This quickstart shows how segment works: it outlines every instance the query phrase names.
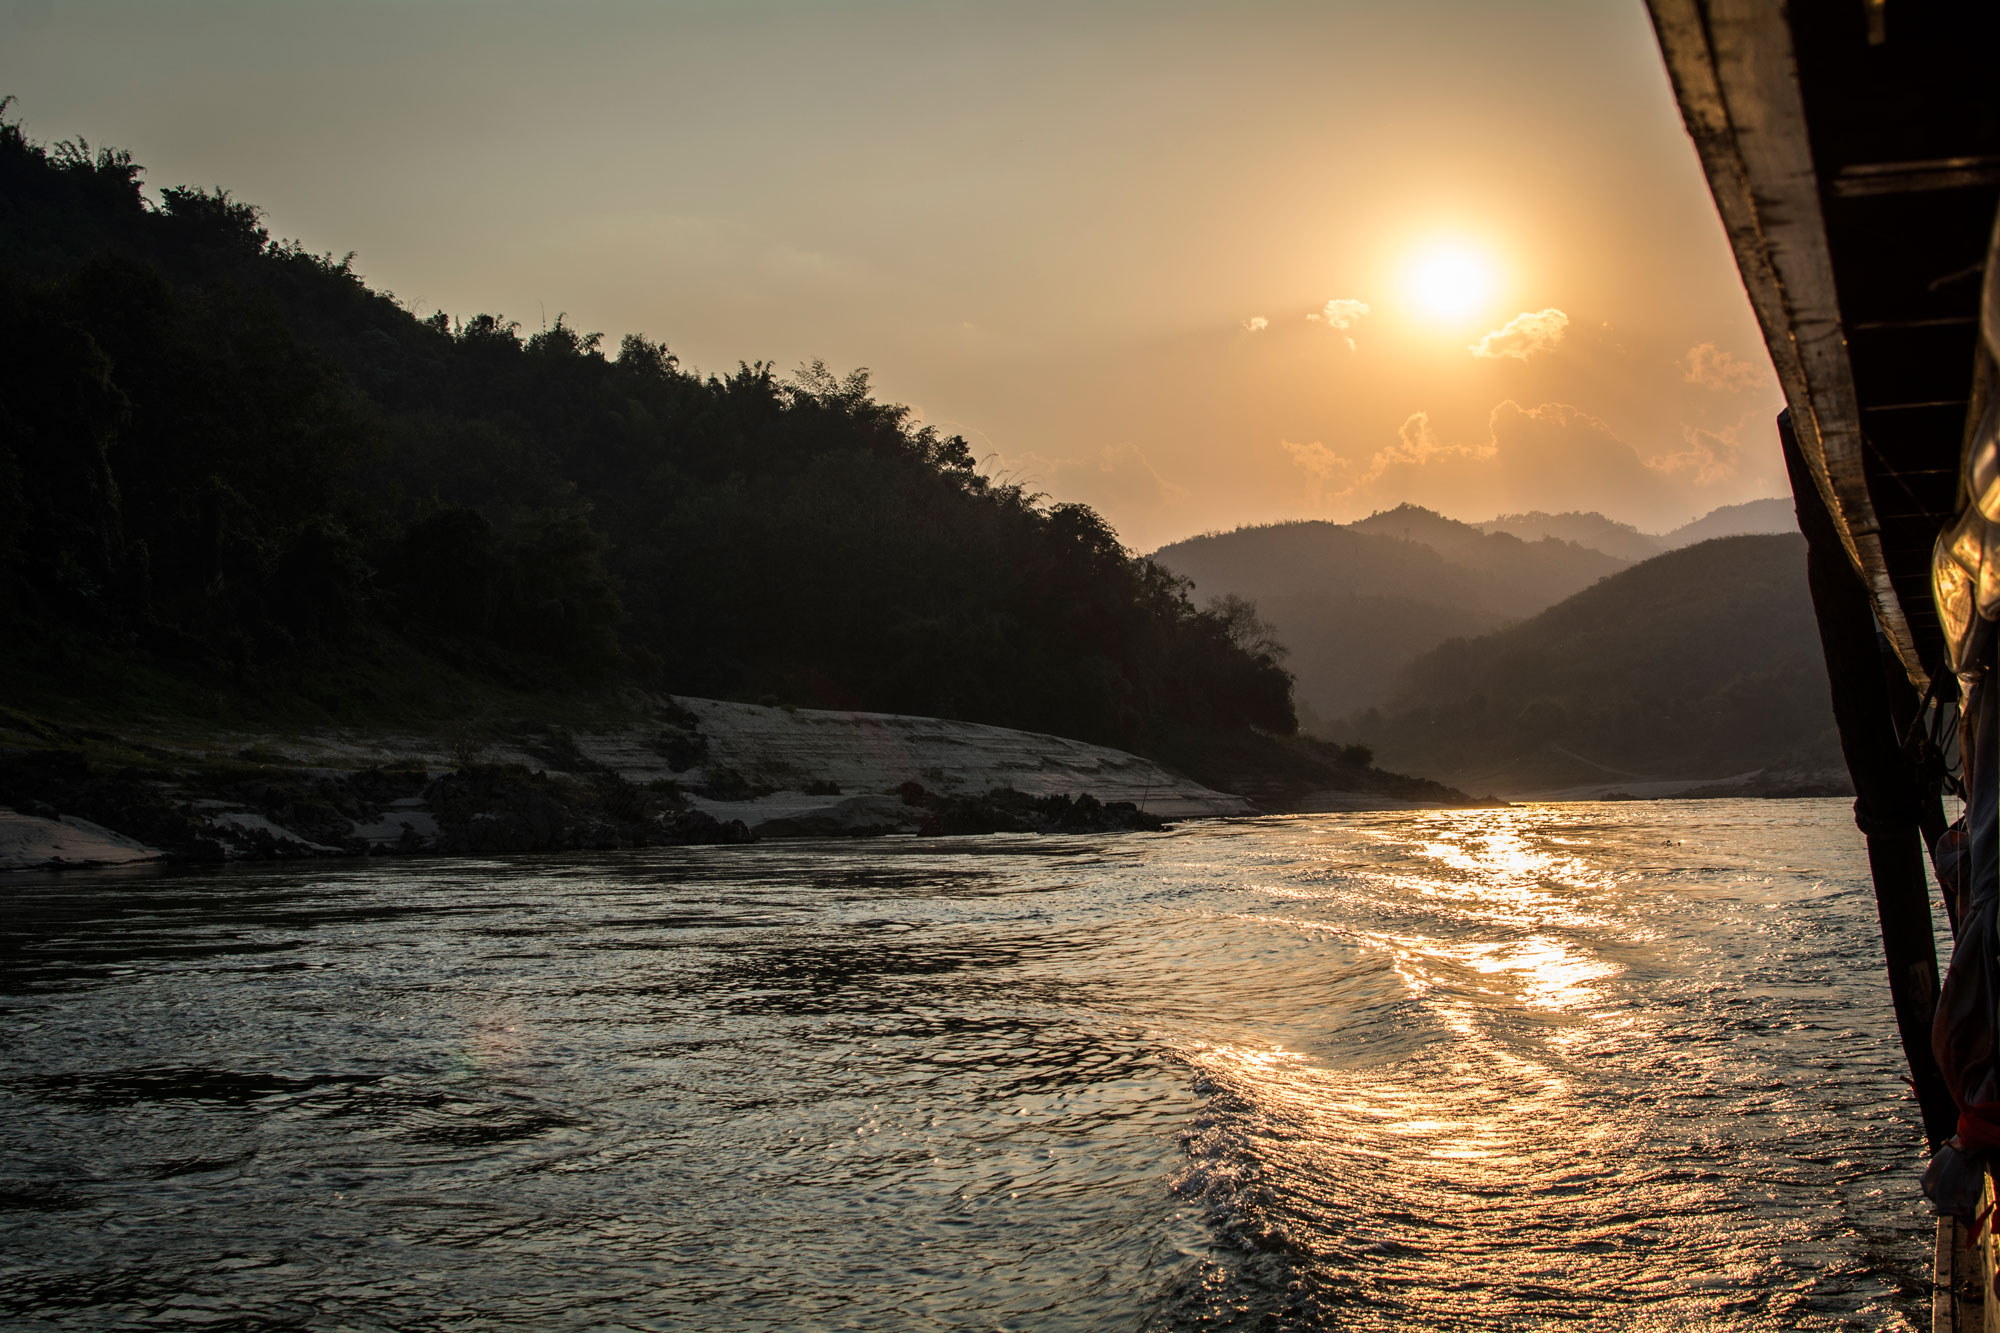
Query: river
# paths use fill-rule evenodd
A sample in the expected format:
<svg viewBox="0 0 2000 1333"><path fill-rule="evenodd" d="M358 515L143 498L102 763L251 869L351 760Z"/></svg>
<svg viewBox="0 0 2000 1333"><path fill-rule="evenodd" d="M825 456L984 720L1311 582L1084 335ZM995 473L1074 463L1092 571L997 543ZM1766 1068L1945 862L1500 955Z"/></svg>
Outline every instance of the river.
<svg viewBox="0 0 2000 1333"><path fill-rule="evenodd" d="M1930 1220L1915 1187L1923 1149L1893 1030L1859 836L1840 801L1711 801L1329 815L1190 824L1164 835L801 843L530 859L330 862L195 873L16 875L0 883L0 1319L10 1329L1516 1329L1581 1322L1632 1329L1927 1327Z"/></svg>

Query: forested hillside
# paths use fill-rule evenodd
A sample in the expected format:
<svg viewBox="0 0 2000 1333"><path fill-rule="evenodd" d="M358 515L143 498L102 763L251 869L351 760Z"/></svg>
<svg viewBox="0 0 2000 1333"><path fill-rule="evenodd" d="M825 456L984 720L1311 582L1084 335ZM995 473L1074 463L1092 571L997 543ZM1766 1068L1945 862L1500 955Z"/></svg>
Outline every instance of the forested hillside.
<svg viewBox="0 0 2000 1333"><path fill-rule="evenodd" d="M628 334L615 347L563 320L529 335L500 314L417 317L341 260L270 239L256 209L218 190L166 188L150 203L131 157L79 143L36 144L11 122L0 125L0 672L15 706L143 707L159 703L132 682L168 680L176 703L221 708L306 705L332 718L388 707L416 667L545 691L627 680L681 693L920 713L1027 728L1131 747L1174 727L1293 729L1289 676L1243 618L1196 609L1180 579L1129 552L1090 508L1053 503L980 475L966 444L871 396L866 375L745 365L726 375L691 374L663 343Z"/></svg>
<svg viewBox="0 0 2000 1333"><path fill-rule="evenodd" d="M1455 568L1449 585L1437 598L1509 616L1531 615L1630 563L1628 559L1554 536L1523 539L1505 532L1489 532L1418 506L1405 504L1349 524L1350 531L1428 547Z"/></svg>
<svg viewBox="0 0 2000 1333"><path fill-rule="evenodd" d="M1290 652L1301 706L1329 719L1387 701L1406 662L1448 638L1480 633L1547 607L1625 565L1626 561L1557 539L1525 541L1505 533L1490 534L1415 506L1403 506L1350 525L1314 521L1276 524L1193 538L1155 551L1154 559L1193 581L1201 597L1233 595L1253 599Z"/></svg>
<svg viewBox="0 0 2000 1333"><path fill-rule="evenodd" d="M1668 553L1612 576L1521 624L1491 634L1449 641L1411 663L1396 697L1383 710L1348 720L1341 734L1373 746L1380 760L1486 789L1518 792L1621 773L1638 778L1712 778L1771 768L1836 771L1841 762L1806 579L1803 539L1793 534L1720 538Z"/></svg>
<svg viewBox="0 0 2000 1333"><path fill-rule="evenodd" d="M1771 498L1724 506L1664 535L1662 539L1665 549L1673 549L1721 537L1775 533L1797 532L1797 520L1793 501L1789 498Z"/></svg>
<svg viewBox="0 0 2000 1333"><path fill-rule="evenodd" d="M1526 542L1549 537L1573 543L1633 562L1651 558L1667 548L1660 536L1643 532L1631 525L1614 521L1599 513L1571 511L1553 514L1541 510L1507 515L1475 525L1486 533L1509 533Z"/></svg>
<svg viewBox="0 0 2000 1333"><path fill-rule="evenodd" d="M1477 525L1483 532L1507 532L1529 542L1550 536L1633 561L1647 559L1664 552L1718 537L1793 532L1798 529L1792 501L1788 498L1772 498L1722 506L1678 528L1662 534L1647 533L1594 512L1547 513L1542 511L1505 515Z"/></svg>

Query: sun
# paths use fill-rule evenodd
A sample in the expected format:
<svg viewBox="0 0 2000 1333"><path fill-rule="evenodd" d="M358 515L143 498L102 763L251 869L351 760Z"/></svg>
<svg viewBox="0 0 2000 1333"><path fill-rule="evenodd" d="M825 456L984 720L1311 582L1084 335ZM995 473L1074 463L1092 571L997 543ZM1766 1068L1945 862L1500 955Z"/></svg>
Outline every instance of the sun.
<svg viewBox="0 0 2000 1333"><path fill-rule="evenodd" d="M1463 244L1438 244L1420 251L1408 265L1407 288L1421 314L1436 324L1456 324L1481 311L1491 299L1498 281L1491 260L1479 251Z"/></svg>

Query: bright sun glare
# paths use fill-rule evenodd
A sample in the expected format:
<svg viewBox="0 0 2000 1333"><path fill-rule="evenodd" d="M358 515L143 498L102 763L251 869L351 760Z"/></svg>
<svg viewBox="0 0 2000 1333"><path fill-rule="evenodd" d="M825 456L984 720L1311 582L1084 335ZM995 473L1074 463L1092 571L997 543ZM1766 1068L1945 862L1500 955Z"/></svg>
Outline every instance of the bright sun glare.
<svg viewBox="0 0 2000 1333"><path fill-rule="evenodd" d="M1417 306L1426 317L1437 322L1457 322L1475 313L1491 298L1495 285L1494 271L1486 257L1467 247L1452 245L1429 248L1416 257L1409 270L1409 285Z"/></svg>

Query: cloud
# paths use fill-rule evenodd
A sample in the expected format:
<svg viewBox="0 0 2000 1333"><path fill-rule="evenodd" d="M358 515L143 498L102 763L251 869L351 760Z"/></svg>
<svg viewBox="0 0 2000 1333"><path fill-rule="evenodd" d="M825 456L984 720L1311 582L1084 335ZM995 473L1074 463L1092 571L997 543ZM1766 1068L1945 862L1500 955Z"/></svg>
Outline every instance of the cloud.
<svg viewBox="0 0 2000 1333"><path fill-rule="evenodd" d="M1742 448L1739 435L1746 421L1740 420L1732 426L1721 430L1684 426L1682 430L1685 448L1652 460L1650 466L1665 475L1684 474L1690 476L1696 485L1707 485L1737 474Z"/></svg>
<svg viewBox="0 0 2000 1333"><path fill-rule="evenodd" d="M1350 478L1353 468L1349 461L1340 457L1319 441L1303 443L1281 440L1281 444L1296 466L1307 474L1306 497L1308 504L1320 505L1348 494L1354 488Z"/></svg>
<svg viewBox="0 0 2000 1333"><path fill-rule="evenodd" d="M1660 474L1604 421L1568 403L1547 403L1528 408L1508 399L1497 405L1489 415L1489 431L1501 487L1510 497L1543 496L1539 506L1553 511L1603 509L1610 505L1626 505L1660 486Z"/></svg>
<svg viewBox="0 0 2000 1333"><path fill-rule="evenodd" d="M1475 357L1494 359L1511 358L1525 361L1534 354L1552 349L1560 343L1570 321L1564 311L1551 307L1535 312L1524 312L1497 329L1488 332L1468 348Z"/></svg>
<svg viewBox="0 0 2000 1333"><path fill-rule="evenodd" d="M1443 462L1482 461L1491 458L1494 452L1494 444L1457 445L1445 443L1438 438L1427 411L1418 411L1410 415L1398 429L1397 444L1375 453L1362 480L1367 483L1377 480L1395 467L1420 468Z"/></svg>
<svg viewBox="0 0 2000 1333"><path fill-rule="evenodd" d="M1297 465L1310 474L1323 480L1333 478L1350 470L1352 465L1338 456L1320 442L1298 443L1287 440L1281 440L1282 447L1290 454Z"/></svg>
<svg viewBox="0 0 2000 1333"><path fill-rule="evenodd" d="M1242 321L1242 326L1247 332L1254 333L1262 331L1268 327L1270 322L1266 317L1259 315L1254 315Z"/></svg>
<svg viewBox="0 0 2000 1333"><path fill-rule="evenodd" d="M1353 328L1362 317L1370 313L1370 306L1363 301L1347 298L1332 298L1327 301L1321 311L1311 313L1306 316L1308 321L1325 323L1331 330L1344 331ZM1355 350L1355 340L1350 336L1344 339L1350 351Z"/></svg>
<svg viewBox="0 0 2000 1333"><path fill-rule="evenodd" d="M1483 435L1462 443L1442 436L1427 411L1410 413L1397 430L1395 440L1361 461L1342 458L1321 444L1282 443L1295 466L1306 475L1306 490L1313 504L1388 507L1404 500L1461 513L1498 513L1514 509L1593 510L1663 521L1701 502L1714 485L1737 478L1743 450L1736 437L1739 426L1721 431L1684 429L1683 447L1663 456L1647 458L1603 420L1571 404L1556 402L1527 407L1509 398L1490 410Z"/></svg>
<svg viewBox="0 0 2000 1333"><path fill-rule="evenodd" d="M1769 370L1756 362L1740 360L1710 341L1692 347L1681 364L1684 370L1684 380L1716 391L1733 392L1759 387L1771 378Z"/></svg>
<svg viewBox="0 0 2000 1333"><path fill-rule="evenodd" d="M1058 501L1078 501L1096 506L1130 506L1151 507L1183 501L1190 495L1188 488L1162 477L1136 443L1106 444L1090 457L1054 459L1034 452L1000 459L1005 472L1031 489L1045 489Z"/></svg>
<svg viewBox="0 0 2000 1333"><path fill-rule="evenodd" d="M1344 330L1352 327L1362 317L1370 313L1370 307L1364 302L1354 299L1334 298L1327 301L1322 311L1309 314L1307 320L1327 323L1333 329Z"/></svg>
<svg viewBox="0 0 2000 1333"><path fill-rule="evenodd" d="M1315 480L1315 499L1337 499L1368 491L1394 469L1414 470L1445 462L1479 462L1492 458L1493 444L1461 445L1445 443L1437 437L1427 411L1413 412L1398 429L1397 443L1373 454L1363 469L1317 442L1306 444L1281 441L1294 463Z"/></svg>

